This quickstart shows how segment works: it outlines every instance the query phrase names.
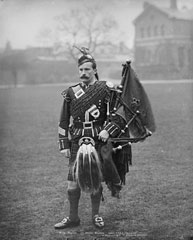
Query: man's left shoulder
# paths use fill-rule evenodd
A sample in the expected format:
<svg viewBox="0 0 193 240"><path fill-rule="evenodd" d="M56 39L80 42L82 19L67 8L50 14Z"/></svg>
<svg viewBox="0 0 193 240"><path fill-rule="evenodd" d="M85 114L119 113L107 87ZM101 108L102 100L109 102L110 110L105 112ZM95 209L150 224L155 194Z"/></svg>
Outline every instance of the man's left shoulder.
<svg viewBox="0 0 193 240"><path fill-rule="evenodd" d="M114 83L108 80L107 82L106 80L106 86L111 89L114 89L115 87Z"/></svg>
<svg viewBox="0 0 193 240"><path fill-rule="evenodd" d="M103 87L108 87L106 88L113 89L115 87L114 83L108 80L109 81L103 80L101 81L99 81L98 84L99 84Z"/></svg>

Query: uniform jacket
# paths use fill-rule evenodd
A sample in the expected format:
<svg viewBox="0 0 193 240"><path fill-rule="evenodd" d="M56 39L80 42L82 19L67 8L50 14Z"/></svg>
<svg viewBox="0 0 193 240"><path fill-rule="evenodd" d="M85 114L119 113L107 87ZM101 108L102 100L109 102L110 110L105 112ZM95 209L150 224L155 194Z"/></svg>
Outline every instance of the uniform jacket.
<svg viewBox="0 0 193 240"><path fill-rule="evenodd" d="M94 139L98 139L98 135L100 131L104 129L107 130L111 137L115 137L120 133L122 126L120 126L120 120L118 116L115 117L109 122L107 118L107 105L110 100L111 93L112 89L112 85L105 81L97 81L93 84L86 88L82 83L80 83L70 87L62 92L63 99L63 105L61 111L59 125L58 129L59 137L59 149L61 150L70 148L70 141L78 141L81 137L86 136L92 137Z"/></svg>

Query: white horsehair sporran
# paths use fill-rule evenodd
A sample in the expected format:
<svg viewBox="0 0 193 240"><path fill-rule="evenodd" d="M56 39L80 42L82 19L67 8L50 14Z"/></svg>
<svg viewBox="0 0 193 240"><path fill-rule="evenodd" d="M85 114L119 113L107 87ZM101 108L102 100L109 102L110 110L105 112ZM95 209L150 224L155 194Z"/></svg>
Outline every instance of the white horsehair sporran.
<svg viewBox="0 0 193 240"><path fill-rule="evenodd" d="M73 176L74 180L78 183L82 191L92 193L94 194L99 191L101 184L102 178L101 163L97 152L95 148L95 143L93 139L89 137L82 137L79 141L79 148L77 153L75 162L73 168Z"/></svg>

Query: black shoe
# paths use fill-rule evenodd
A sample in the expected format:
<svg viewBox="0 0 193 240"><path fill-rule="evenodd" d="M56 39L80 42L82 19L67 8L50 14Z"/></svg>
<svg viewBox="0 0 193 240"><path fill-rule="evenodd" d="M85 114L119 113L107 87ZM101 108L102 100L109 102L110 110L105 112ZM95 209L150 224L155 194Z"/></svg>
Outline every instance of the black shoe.
<svg viewBox="0 0 193 240"><path fill-rule="evenodd" d="M80 225L80 219L76 220L78 221L73 221L69 219L71 218L67 217L65 218L60 222L56 224L55 223L55 227L54 225L55 229L62 229L71 227L75 227Z"/></svg>

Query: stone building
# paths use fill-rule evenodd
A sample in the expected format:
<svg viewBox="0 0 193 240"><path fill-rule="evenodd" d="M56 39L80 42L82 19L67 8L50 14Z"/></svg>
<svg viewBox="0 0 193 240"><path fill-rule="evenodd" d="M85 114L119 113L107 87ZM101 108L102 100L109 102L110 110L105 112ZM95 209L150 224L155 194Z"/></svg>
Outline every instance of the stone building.
<svg viewBox="0 0 193 240"><path fill-rule="evenodd" d="M193 9L189 9L184 8L180 10L178 9L176 0L170 0L170 6L167 8L161 8L146 2L144 4L144 8L141 14L134 20L135 30L135 38L134 42L135 54L135 68L141 79L188 79L193 78Z"/></svg>

